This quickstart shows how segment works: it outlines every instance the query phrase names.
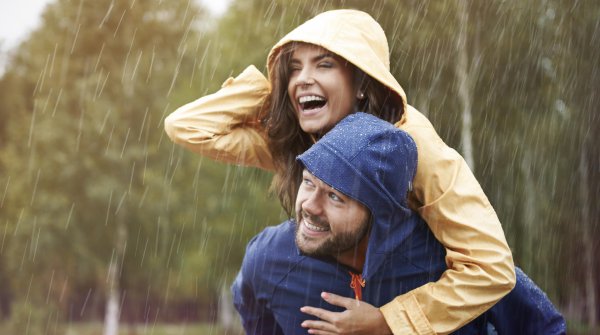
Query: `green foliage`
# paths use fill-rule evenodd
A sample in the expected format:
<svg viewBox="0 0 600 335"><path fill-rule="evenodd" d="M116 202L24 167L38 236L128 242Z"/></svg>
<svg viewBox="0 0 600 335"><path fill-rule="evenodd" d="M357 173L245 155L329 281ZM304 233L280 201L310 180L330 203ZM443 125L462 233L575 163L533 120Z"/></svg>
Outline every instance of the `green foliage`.
<svg viewBox="0 0 600 335"><path fill-rule="evenodd" d="M19 334L24 333L34 335L55 335L62 334L62 326L58 322L58 312L56 308L51 307L29 302L19 302L13 305L13 309L10 320L7 323L5 327L0 327L1 328L6 328L2 333L13 334Z"/></svg>
<svg viewBox="0 0 600 335"><path fill-rule="evenodd" d="M357 8L368 12L381 23L389 39L392 72L407 91L409 102L427 115L448 145L460 149L461 128L456 73L458 20L459 10L456 2L325 0L320 1L236 0L221 18L210 18L188 0L164 1L59 0L46 8L41 25L12 55L0 83L0 231L0 310L6 314L9 301L13 330L45 331L49 320L94 319L102 314L109 263L121 262L120 283L128 306L127 317L147 320L150 308L161 310L160 316L170 317L168 306L187 303L207 305L216 301L220 286L229 284L239 268L247 241L265 226L279 223L284 218L276 200L267 196L270 173L208 161L171 143L162 130L164 116L180 105L219 88L222 82L252 64L264 70L268 50L277 40L300 23L322 11L335 8ZM592 201L600 196L597 148L589 144L600 129L597 115L600 55L597 29L600 7L591 1L568 3L552 0L538 0L526 3L511 1L469 2L467 34L469 65L476 74L472 89L476 175L502 221L516 260L561 306L579 296L589 266L580 258L582 233L592 235L592 254L598 254L598 210ZM588 157L588 180L580 179L581 155ZM125 228L125 243L118 243L119 228ZM581 183L589 184L588 195L581 195ZM80 312L66 316L72 305Z"/></svg>

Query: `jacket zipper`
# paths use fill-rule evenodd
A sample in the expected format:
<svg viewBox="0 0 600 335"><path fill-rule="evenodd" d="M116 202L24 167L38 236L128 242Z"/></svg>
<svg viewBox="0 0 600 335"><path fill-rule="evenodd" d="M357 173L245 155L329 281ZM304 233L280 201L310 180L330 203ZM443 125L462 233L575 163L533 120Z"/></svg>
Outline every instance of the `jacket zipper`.
<svg viewBox="0 0 600 335"><path fill-rule="evenodd" d="M361 274L356 274L350 271L349 272L350 276L351 274L351 279L350 286L354 291L355 295L355 299L358 301L362 301L362 288L366 286L366 281L363 279Z"/></svg>

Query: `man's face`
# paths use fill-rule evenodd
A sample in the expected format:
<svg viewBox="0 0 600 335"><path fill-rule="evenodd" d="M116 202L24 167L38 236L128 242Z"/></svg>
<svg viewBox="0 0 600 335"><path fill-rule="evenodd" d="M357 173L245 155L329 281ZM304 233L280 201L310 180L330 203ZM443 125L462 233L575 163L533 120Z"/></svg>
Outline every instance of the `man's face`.
<svg viewBox="0 0 600 335"><path fill-rule="evenodd" d="M348 197L332 188L304 169L302 183L299 189L296 201L296 244L303 253L310 256L328 256L339 257L345 252L352 253L361 240L366 238L369 228L369 211L365 206L355 200Z"/></svg>

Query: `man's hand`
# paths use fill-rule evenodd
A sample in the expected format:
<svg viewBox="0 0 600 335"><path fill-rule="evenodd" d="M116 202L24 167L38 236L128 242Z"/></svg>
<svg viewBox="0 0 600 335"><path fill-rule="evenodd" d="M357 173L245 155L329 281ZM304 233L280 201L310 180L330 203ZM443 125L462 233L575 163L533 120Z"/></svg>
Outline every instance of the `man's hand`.
<svg viewBox="0 0 600 335"><path fill-rule="evenodd" d="M307 320L302 323L301 326L308 329L309 334L325 335L336 334L366 334L371 335L388 334L392 333L379 309L367 303L355 299L342 297L334 294L324 292L320 294L324 300L330 304L345 308L346 310L342 312L333 312L318 308L307 306L300 308L301 312L312 315L319 318L321 320Z"/></svg>

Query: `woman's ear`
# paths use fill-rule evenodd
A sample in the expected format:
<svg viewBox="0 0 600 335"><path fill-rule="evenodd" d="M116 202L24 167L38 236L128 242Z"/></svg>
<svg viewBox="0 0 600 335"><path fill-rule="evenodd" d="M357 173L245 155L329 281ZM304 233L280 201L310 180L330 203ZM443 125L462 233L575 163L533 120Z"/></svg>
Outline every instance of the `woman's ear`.
<svg viewBox="0 0 600 335"><path fill-rule="evenodd" d="M358 100L363 100L365 97L365 95L363 91L361 90L358 91L356 96Z"/></svg>

